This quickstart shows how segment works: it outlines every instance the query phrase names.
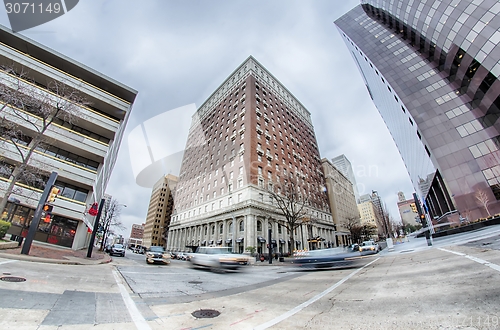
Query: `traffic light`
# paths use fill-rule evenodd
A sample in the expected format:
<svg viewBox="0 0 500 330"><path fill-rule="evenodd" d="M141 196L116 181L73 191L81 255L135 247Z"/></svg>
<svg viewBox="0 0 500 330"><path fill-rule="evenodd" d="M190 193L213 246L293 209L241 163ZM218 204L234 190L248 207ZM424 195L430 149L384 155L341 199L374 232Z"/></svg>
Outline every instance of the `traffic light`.
<svg viewBox="0 0 500 330"><path fill-rule="evenodd" d="M410 207L413 213L418 213L415 203L410 203Z"/></svg>
<svg viewBox="0 0 500 330"><path fill-rule="evenodd" d="M53 206L51 205L45 204L43 207L43 211L47 213L51 213L53 209Z"/></svg>
<svg viewBox="0 0 500 330"><path fill-rule="evenodd" d="M60 192L60 189L54 186L55 187L52 187L47 200L48 203L52 203L56 201L55 200L57 196Z"/></svg>
<svg viewBox="0 0 500 330"><path fill-rule="evenodd" d="M45 214L43 217L43 221L46 223L50 223L51 221L52 215L51 213L53 209L53 206L48 204L46 204L43 206L43 210Z"/></svg>

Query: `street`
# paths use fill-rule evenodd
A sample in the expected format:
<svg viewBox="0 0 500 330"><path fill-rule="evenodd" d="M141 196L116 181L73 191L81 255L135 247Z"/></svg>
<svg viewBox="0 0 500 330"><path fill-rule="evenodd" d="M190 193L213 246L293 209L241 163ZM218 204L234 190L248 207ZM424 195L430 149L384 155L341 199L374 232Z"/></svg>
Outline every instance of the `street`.
<svg viewBox="0 0 500 330"><path fill-rule="evenodd" d="M303 271L287 265L265 264L250 266L239 272L216 273L205 270L192 269L187 261L173 260L170 265L147 265L144 256L127 251L126 257L113 257L112 263L99 265L59 265L0 259L0 269L3 276L24 277L25 282L12 282L0 281L0 329L243 329L301 329L305 328L340 329L454 329L461 328L494 329L499 327L500 309L500 228L495 227L436 240L432 247L428 247L424 239L412 239L408 242L396 245L394 251L384 251L367 259L363 267L352 269ZM196 318L191 314L202 309L221 314L212 318Z"/></svg>

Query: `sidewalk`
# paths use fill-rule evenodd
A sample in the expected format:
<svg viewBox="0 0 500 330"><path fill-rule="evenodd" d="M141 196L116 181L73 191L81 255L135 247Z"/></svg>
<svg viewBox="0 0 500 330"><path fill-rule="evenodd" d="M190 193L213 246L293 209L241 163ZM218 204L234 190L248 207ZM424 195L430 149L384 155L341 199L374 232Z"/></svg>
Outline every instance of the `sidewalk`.
<svg viewBox="0 0 500 330"><path fill-rule="evenodd" d="M33 241L28 255L21 254L21 250L22 246L14 248L0 250L0 258L12 259L36 262L61 264L76 265L94 265L108 263L111 261L111 257L105 253L98 251L98 247L94 248L91 258L87 258L87 249L77 250L77 251L67 248L45 244L37 241Z"/></svg>

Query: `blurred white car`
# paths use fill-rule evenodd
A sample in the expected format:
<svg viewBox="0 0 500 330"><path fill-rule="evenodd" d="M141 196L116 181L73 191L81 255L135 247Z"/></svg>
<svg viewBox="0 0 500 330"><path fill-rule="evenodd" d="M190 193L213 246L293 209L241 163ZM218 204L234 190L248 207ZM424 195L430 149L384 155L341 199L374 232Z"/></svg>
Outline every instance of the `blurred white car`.
<svg viewBox="0 0 500 330"><path fill-rule="evenodd" d="M194 268L195 267L206 267L212 269L236 269L250 264L250 257L246 255L240 254L236 254L232 253L230 247L198 247L195 253L191 254L190 260Z"/></svg>
<svg viewBox="0 0 500 330"><path fill-rule="evenodd" d="M359 251L361 252L365 252L367 251L377 253L379 252L379 245L373 241L363 241L359 246Z"/></svg>

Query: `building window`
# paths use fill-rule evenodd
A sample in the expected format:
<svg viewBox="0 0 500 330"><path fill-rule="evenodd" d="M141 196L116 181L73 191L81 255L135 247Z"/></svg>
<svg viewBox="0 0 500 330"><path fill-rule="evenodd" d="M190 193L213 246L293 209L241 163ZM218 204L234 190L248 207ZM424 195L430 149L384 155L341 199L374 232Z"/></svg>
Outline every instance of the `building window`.
<svg viewBox="0 0 500 330"><path fill-rule="evenodd" d="M262 231L262 222L261 221L257 221L257 231Z"/></svg>

